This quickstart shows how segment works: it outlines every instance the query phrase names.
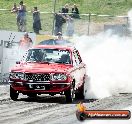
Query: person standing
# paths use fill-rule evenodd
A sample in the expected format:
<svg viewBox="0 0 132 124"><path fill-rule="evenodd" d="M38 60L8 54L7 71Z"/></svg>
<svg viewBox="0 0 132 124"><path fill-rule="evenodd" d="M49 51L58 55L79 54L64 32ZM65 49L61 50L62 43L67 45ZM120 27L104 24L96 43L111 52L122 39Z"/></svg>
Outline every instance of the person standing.
<svg viewBox="0 0 132 124"><path fill-rule="evenodd" d="M11 10L11 14L12 13L16 14L16 23L18 27L18 8L15 2ZM19 31L19 30L18 29L18 31Z"/></svg>
<svg viewBox="0 0 132 124"><path fill-rule="evenodd" d="M17 13L18 11L18 9L16 4L15 2L11 10L11 13Z"/></svg>
<svg viewBox="0 0 132 124"><path fill-rule="evenodd" d="M69 11L69 8L68 4L64 4L66 5L62 8L62 13L65 17L68 13Z"/></svg>
<svg viewBox="0 0 132 124"><path fill-rule="evenodd" d="M76 4L75 3L72 9L72 17L75 18L80 18L79 14L79 10Z"/></svg>
<svg viewBox="0 0 132 124"><path fill-rule="evenodd" d="M25 32L24 35L25 36L21 38L19 43L20 49L26 50L31 47L32 47L33 43L31 38L29 36L27 32Z"/></svg>
<svg viewBox="0 0 132 124"><path fill-rule="evenodd" d="M38 7L34 7L33 14L33 29L36 34L39 34L39 30L42 30L41 27L40 14L40 13L37 8Z"/></svg>
<svg viewBox="0 0 132 124"><path fill-rule="evenodd" d="M26 7L23 3L23 2L22 0L19 4L18 10L17 21L18 31L23 32L27 31L26 30Z"/></svg>
<svg viewBox="0 0 132 124"><path fill-rule="evenodd" d="M56 36L58 32L62 32L62 26L64 22L65 24L65 19L63 15L61 14L63 13L58 12L60 13L56 13L55 16L55 34Z"/></svg>
<svg viewBox="0 0 132 124"><path fill-rule="evenodd" d="M70 37L73 36L74 32L74 22L73 18L70 17L72 16L67 16L67 22L66 31L66 35Z"/></svg>

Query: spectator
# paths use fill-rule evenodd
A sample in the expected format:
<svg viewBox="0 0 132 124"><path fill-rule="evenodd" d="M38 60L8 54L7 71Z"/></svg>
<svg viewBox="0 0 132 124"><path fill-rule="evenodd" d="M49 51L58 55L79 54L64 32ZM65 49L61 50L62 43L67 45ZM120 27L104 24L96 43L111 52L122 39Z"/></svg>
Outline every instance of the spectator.
<svg viewBox="0 0 132 124"><path fill-rule="evenodd" d="M63 39L62 34L63 33L59 32L57 34L58 37L56 42L59 46L60 45L64 44L64 40Z"/></svg>
<svg viewBox="0 0 132 124"><path fill-rule="evenodd" d="M18 11L18 9L16 4L15 2L11 10L11 13L17 13Z"/></svg>
<svg viewBox="0 0 132 124"><path fill-rule="evenodd" d="M40 16L40 13L38 9L36 8L38 7L34 7L33 14L33 29L36 34L39 34L39 30L43 30L41 28Z"/></svg>
<svg viewBox="0 0 132 124"><path fill-rule="evenodd" d="M24 35L25 36L21 38L19 44L20 48L27 50L29 48L33 45L32 39L30 38L27 32L25 32Z"/></svg>
<svg viewBox="0 0 132 124"><path fill-rule="evenodd" d="M75 3L74 6L72 9L72 17L75 18L80 18L79 13L79 11Z"/></svg>
<svg viewBox="0 0 132 124"><path fill-rule="evenodd" d="M72 35L73 37L74 29L74 22L73 18L70 17L72 16L67 16L67 22L66 31L66 35L71 37Z"/></svg>
<svg viewBox="0 0 132 124"><path fill-rule="evenodd" d="M23 32L27 31L26 30L26 7L23 3L23 2L22 0L19 4L18 10L17 21L18 31Z"/></svg>
<svg viewBox="0 0 132 124"><path fill-rule="evenodd" d="M66 15L69 11L69 9L68 4L64 4L66 5L62 8L62 12L66 17Z"/></svg>
<svg viewBox="0 0 132 124"><path fill-rule="evenodd" d="M11 10L11 13L15 13L16 14L16 18L17 24L18 26L18 8L15 2Z"/></svg>
<svg viewBox="0 0 132 124"><path fill-rule="evenodd" d="M62 26L64 22L65 24L65 18L62 14L62 13L59 12L58 15L56 12L55 17L55 34L56 36L58 32L62 32Z"/></svg>
<svg viewBox="0 0 132 124"><path fill-rule="evenodd" d="M63 33L59 32L57 34L58 37L57 40L63 40L62 34Z"/></svg>

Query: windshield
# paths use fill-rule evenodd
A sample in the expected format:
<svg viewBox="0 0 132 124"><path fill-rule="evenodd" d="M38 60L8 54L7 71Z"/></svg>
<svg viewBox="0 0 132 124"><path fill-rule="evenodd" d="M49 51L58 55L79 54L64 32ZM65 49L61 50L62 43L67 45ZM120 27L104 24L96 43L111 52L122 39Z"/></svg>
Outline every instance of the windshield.
<svg viewBox="0 0 132 124"><path fill-rule="evenodd" d="M68 50L50 49L29 49L25 57L25 61L28 62L33 62L48 63L46 62L51 63L58 63L71 64L71 62L70 51Z"/></svg>

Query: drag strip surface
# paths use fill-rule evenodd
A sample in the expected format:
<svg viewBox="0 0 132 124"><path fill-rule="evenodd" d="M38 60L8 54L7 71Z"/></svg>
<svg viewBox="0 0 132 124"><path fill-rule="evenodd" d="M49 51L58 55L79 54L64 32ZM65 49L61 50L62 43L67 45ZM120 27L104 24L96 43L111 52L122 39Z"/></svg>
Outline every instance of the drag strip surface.
<svg viewBox="0 0 132 124"><path fill-rule="evenodd" d="M77 103L79 103L79 101L75 101L74 103L70 104L66 104L65 102L65 98L62 96L57 96L51 97L46 95L40 96L39 95L36 99L32 98L27 98L27 96L20 95L18 101L12 101L9 97L9 86L8 85L0 87L0 124L47 124L78 124L82 123L77 120L75 113L77 108L76 107ZM132 105L132 94L120 94L113 96L109 97L99 100L93 101L85 100L84 102L88 109L122 109L124 108Z"/></svg>

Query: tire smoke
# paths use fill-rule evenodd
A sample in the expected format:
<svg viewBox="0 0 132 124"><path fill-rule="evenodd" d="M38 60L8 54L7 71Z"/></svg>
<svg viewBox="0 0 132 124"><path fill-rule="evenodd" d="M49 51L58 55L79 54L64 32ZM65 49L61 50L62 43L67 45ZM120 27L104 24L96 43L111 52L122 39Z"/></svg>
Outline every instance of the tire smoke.
<svg viewBox="0 0 132 124"><path fill-rule="evenodd" d="M76 36L72 39L75 43L76 48L79 50L81 55L84 62L87 66L87 74L90 78L90 80L86 82L85 87L85 94L87 99L96 98L102 98L110 96L119 93L132 93L132 64L131 66L132 60L132 42L131 37L127 37L125 36L121 37L116 35L111 34L110 30L109 32L104 32L97 35L91 36ZM132 14L128 14L131 15L132 15Z"/></svg>

